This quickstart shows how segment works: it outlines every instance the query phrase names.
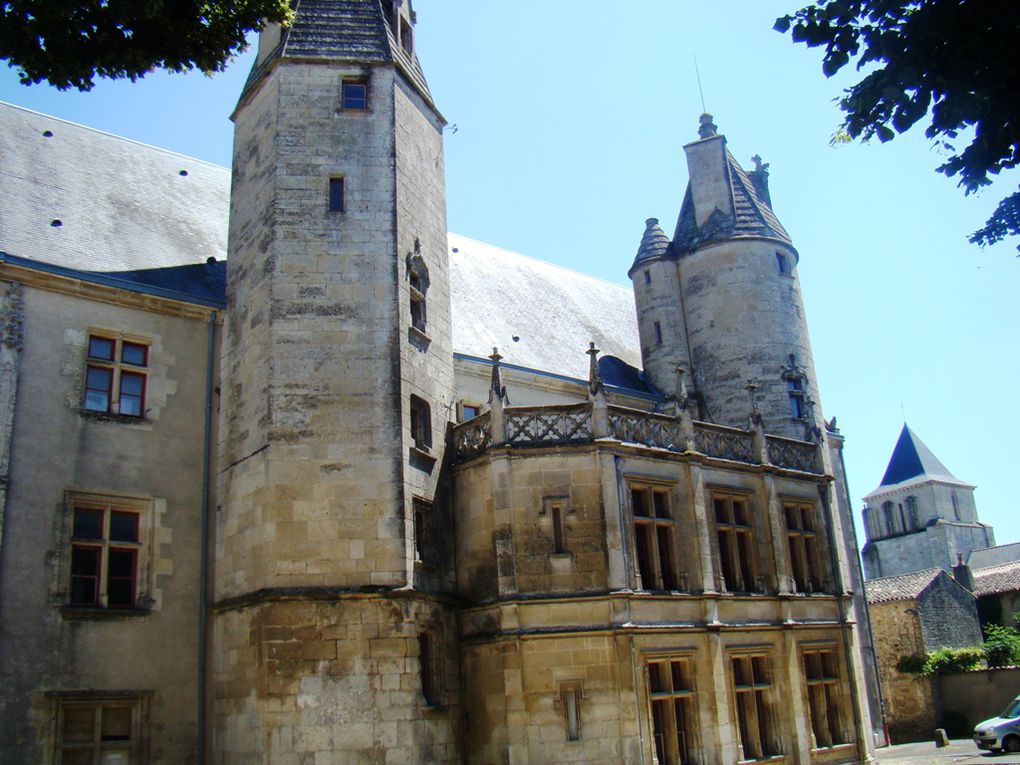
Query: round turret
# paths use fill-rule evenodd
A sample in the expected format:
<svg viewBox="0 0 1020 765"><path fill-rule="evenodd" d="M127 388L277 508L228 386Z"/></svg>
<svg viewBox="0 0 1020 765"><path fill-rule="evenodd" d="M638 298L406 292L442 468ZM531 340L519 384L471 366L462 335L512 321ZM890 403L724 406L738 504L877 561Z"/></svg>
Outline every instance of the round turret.
<svg viewBox="0 0 1020 765"><path fill-rule="evenodd" d="M745 427L750 410L747 382L755 383L758 406L767 431L800 439L822 424L812 356L796 269L799 254L769 205L767 187L767 167L758 160L756 169L747 174L727 151L725 137L708 130L706 136L686 146L690 180L671 247L677 262L694 383L702 398L702 414L717 423Z"/></svg>
<svg viewBox="0 0 1020 765"><path fill-rule="evenodd" d="M676 391L676 367L689 371L690 365L676 263L668 237L659 225L658 219L651 218L646 221L646 227L634 262L628 274L632 280L635 298L643 367L650 382L663 393L670 395Z"/></svg>

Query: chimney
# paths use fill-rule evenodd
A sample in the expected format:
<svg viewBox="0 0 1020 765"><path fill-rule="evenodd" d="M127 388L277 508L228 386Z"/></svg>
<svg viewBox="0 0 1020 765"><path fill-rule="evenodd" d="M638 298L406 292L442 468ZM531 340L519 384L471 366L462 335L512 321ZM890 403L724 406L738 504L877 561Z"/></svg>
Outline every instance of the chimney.
<svg viewBox="0 0 1020 765"><path fill-rule="evenodd" d="M957 563L952 570L954 579L962 586L966 588L968 591L973 592L974 588L974 581L971 569L963 560L962 554L957 553Z"/></svg>

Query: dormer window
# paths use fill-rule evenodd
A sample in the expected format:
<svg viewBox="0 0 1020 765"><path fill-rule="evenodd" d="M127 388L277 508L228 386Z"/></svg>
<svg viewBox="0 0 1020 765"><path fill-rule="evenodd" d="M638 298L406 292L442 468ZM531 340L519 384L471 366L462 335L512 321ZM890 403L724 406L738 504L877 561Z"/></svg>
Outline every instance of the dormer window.
<svg viewBox="0 0 1020 765"><path fill-rule="evenodd" d="M400 17L400 31L399 35L401 47L409 56L413 54L413 37L412 28L409 22L404 17Z"/></svg>

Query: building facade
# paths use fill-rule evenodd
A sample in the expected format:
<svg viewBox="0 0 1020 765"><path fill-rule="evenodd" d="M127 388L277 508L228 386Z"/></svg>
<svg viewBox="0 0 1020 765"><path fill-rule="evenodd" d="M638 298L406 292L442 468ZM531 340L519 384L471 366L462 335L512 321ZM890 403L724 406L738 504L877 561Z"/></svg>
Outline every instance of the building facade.
<svg viewBox="0 0 1020 765"><path fill-rule="evenodd" d="M744 172L707 114L686 151L690 178L672 238L649 219L630 270L632 292L446 233L441 118L414 53L414 15L408 2L299 2L290 29L268 28L236 111L232 178L216 168L10 107L2 109L14 197L0 213L3 318L0 463L5 469L0 519L0 674L5 689L2 744L22 761L281 763L723 763L765 759L797 763L865 762L881 727L864 658L870 654L848 498L840 457L843 439L823 420L797 275L799 254L771 208L765 166Z"/></svg>

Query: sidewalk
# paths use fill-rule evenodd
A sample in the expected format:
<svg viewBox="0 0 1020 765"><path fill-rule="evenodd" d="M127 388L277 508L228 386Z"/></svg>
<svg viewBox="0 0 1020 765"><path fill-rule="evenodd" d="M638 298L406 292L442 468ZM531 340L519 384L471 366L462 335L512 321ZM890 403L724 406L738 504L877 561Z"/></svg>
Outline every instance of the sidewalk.
<svg viewBox="0 0 1020 765"><path fill-rule="evenodd" d="M944 765L1020 765L1020 754L991 753L978 749L971 739L952 739L948 747L938 748L931 742L910 743L885 747L876 750L877 760L882 765L922 765L926 763L934 763Z"/></svg>

